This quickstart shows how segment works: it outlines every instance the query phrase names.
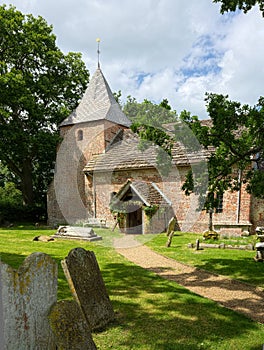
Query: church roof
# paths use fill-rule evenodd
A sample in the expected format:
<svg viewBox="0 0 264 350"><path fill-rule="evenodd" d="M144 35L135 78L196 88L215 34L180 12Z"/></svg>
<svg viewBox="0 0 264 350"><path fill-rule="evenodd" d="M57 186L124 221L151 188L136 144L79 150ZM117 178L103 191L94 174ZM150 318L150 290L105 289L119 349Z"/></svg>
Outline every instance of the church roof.
<svg viewBox="0 0 264 350"><path fill-rule="evenodd" d="M120 170L137 169L159 168L159 164L157 164L157 158L158 146L153 145L149 147L144 151L139 150L139 137L130 130L125 130L122 134L118 135L118 142L113 142L105 153L95 155L89 160L84 169L85 172L116 171ZM178 142L175 142L172 149L172 164L176 166L188 166L196 164L202 161L206 161L210 154L210 150L200 149L196 151L190 151Z"/></svg>
<svg viewBox="0 0 264 350"><path fill-rule="evenodd" d="M145 205L150 206L155 205L164 206L171 205L171 203L155 183L147 181L132 181L129 179L120 189L115 195L112 200L113 203L118 204L118 201L122 201L122 200L130 188L134 193Z"/></svg>
<svg viewBox="0 0 264 350"><path fill-rule="evenodd" d="M79 104L75 110L59 125L62 126L66 126L86 122L102 120L107 120L117 124L129 127L131 124L130 120L127 117L122 111L119 105L116 101L108 84L99 66L91 79L91 80Z"/></svg>

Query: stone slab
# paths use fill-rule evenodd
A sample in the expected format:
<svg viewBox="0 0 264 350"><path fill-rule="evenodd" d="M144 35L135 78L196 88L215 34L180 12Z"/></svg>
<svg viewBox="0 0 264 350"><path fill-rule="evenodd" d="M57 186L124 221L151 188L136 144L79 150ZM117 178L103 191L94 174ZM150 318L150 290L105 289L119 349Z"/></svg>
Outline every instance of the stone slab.
<svg viewBox="0 0 264 350"><path fill-rule="evenodd" d="M62 262L62 266L73 295L80 306L91 330L97 329L105 327L108 323L114 319L114 311L107 292L94 252L86 250L82 248L76 248L71 250L66 258Z"/></svg>
<svg viewBox="0 0 264 350"><path fill-rule="evenodd" d="M50 312L49 317L51 327L55 335L58 350L97 350L96 346L92 338L91 332L79 306L76 301L62 300L53 306Z"/></svg>
<svg viewBox="0 0 264 350"><path fill-rule="evenodd" d="M59 226L58 230L57 230L56 234L51 236L52 238L56 238L71 239L80 240L95 241L102 240L102 237L97 235L92 228L88 227L70 226Z"/></svg>

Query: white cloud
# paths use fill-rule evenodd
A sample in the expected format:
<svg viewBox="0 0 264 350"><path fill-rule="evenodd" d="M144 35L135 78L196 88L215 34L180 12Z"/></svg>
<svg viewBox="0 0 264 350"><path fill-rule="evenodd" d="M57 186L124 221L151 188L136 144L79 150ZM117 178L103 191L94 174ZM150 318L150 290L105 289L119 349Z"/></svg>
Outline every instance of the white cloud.
<svg viewBox="0 0 264 350"><path fill-rule="evenodd" d="M101 36L101 63L102 69L113 91L121 90L124 96L131 95L140 100L147 98L157 102L167 97L173 106L179 113L184 108L201 117L206 117L204 99L206 91L227 94L234 99L252 104L256 103L259 96L263 94L264 67L263 62L264 48L262 44L264 37L264 21L257 8L247 14L221 15L217 4L213 4L212 0L191 0L184 2L177 0L77 0L47 0L43 1L33 0L0 0L0 4L11 3L23 12L44 17L53 27L58 40L58 46L64 51L81 51L89 70L93 73L97 66L96 38Z"/></svg>

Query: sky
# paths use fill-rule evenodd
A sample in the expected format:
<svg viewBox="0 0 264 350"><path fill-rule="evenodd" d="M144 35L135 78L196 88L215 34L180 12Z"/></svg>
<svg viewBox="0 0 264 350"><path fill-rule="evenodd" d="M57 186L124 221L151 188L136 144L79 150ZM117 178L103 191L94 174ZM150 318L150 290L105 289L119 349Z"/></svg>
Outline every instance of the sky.
<svg viewBox="0 0 264 350"><path fill-rule="evenodd" d="M157 104L166 97L171 105L179 114L182 110L187 110L201 119L208 118L204 99L206 92L228 95L230 99L255 106L260 96L264 96L264 19L257 7L246 14L239 12L220 15L220 5L210 0L79 0L0 0L0 4L11 4L25 14L32 14L36 17L41 16L53 27L53 31L57 38L57 45L64 53L81 51L84 62L92 75L96 71L97 65L97 44L96 39L100 37L100 63L102 71L114 93L121 90L123 102L129 94L140 102L147 98Z"/></svg>

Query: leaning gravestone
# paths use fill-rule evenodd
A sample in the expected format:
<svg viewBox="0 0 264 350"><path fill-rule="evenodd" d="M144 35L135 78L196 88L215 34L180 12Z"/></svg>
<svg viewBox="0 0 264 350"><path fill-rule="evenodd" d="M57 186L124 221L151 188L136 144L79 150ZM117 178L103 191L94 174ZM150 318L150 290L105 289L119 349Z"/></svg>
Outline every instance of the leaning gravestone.
<svg viewBox="0 0 264 350"><path fill-rule="evenodd" d="M62 300L52 307L49 317L50 323L53 331L56 337L56 342L59 350L97 350L96 346L92 338L91 332L79 306L76 301Z"/></svg>
<svg viewBox="0 0 264 350"><path fill-rule="evenodd" d="M56 350L55 340L48 319L48 314L51 307L57 300L57 264L47 255L43 253L34 253L25 259L25 260L18 270L13 269L5 263L0 262L2 281L2 297L4 324L4 350Z"/></svg>
<svg viewBox="0 0 264 350"><path fill-rule="evenodd" d="M166 247L170 247L171 245L172 240L174 233L176 221L176 218L174 217L172 217L169 222L167 230L167 234L168 238L166 245Z"/></svg>
<svg viewBox="0 0 264 350"><path fill-rule="evenodd" d="M98 264L94 252L86 250L82 248L75 248L69 252L68 256L62 262L62 266L72 292L82 310L88 324L91 330L102 328L114 319L114 313Z"/></svg>

